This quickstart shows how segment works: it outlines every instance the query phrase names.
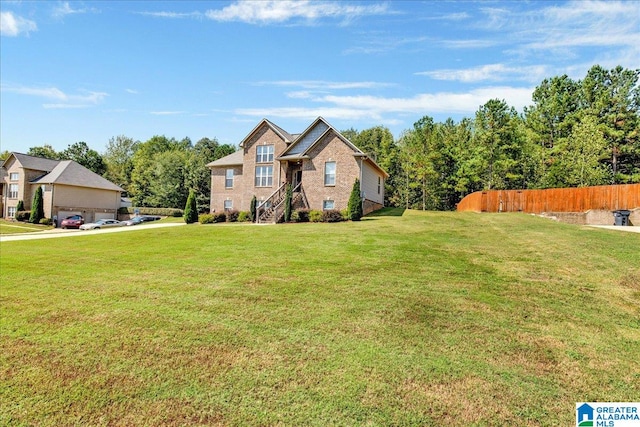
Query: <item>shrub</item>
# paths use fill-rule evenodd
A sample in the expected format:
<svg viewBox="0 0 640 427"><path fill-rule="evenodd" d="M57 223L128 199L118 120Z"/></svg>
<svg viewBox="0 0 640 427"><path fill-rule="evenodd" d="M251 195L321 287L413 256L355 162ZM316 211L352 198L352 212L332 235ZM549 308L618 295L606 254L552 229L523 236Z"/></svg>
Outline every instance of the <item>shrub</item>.
<svg viewBox="0 0 640 427"><path fill-rule="evenodd" d="M293 193L291 184L288 184L286 188L285 204L284 221L285 222L290 222L291 220L292 204Z"/></svg>
<svg viewBox="0 0 640 427"><path fill-rule="evenodd" d="M256 196L254 195L251 200L250 205L250 218L252 222L255 222L256 221L256 217L257 201Z"/></svg>
<svg viewBox="0 0 640 427"><path fill-rule="evenodd" d="M214 219L214 215L210 214L200 214L198 218L198 222L201 224L210 224L215 222Z"/></svg>
<svg viewBox="0 0 640 427"><path fill-rule="evenodd" d="M246 211L240 211L238 217L238 222L246 222L251 221L250 214L250 212Z"/></svg>
<svg viewBox="0 0 640 427"><path fill-rule="evenodd" d="M189 193L184 212L184 219L185 223L189 224L194 223L198 221L198 214L196 202L196 196L194 191L190 189Z"/></svg>
<svg viewBox="0 0 640 427"><path fill-rule="evenodd" d="M30 216L30 211L26 211L22 210L24 211L17 211L15 215L15 220L19 221L26 222L29 220Z"/></svg>
<svg viewBox="0 0 640 427"><path fill-rule="evenodd" d="M182 209L172 208L162 208L140 207L122 207L118 209L118 213L123 215L128 214L133 215L137 209L140 215L152 215L168 217L181 217L184 215L184 211Z"/></svg>
<svg viewBox="0 0 640 427"><path fill-rule="evenodd" d="M225 212L227 222L236 222L238 221L239 213L237 210L230 210Z"/></svg>
<svg viewBox="0 0 640 427"><path fill-rule="evenodd" d="M312 222L322 222L323 218L323 212L321 211L316 210L312 210L310 211L309 212L309 220Z"/></svg>
<svg viewBox="0 0 640 427"><path fill-rule="evenodd" d="M322 221L330 223L335 222L339 222L343 221L343 217L341 212L338 210L327 210L322 212Z"/></svg>
<svg viewBox="0 0 640 427"><path fill-rule="evenodd" d="M215 223L225 222L226 220L226 213L224 212L218 212L220 213L215 213L213 214Z"/></svg>
<svg viewBox="0 0 640 427"><path fill-rule="evenodd" d="M35 192L30 215L29 222L34 224L38 224L41 219L44 218L44 210L43 191L41 186L38 186L36 192Z"/></svg>
<svg viewBox="0 0 640 427"><path fill-rule="evenodd" d="M356 178L352 189L348 203L347 212L347 216L349 220L355 221L359 221L363 215L362 200L360 186L360 181Z"/></svg>
<svg viewBox="0 0 640 427"><path fill-rule="evenodd" d="M42 218L41 220L40 218L39 224L48 226L52 225L52 220L49 218Z"/></svg>
<svg viewBox="0 0 640 427"><path fill-rule="evenodd" d="M296 222L309 222L310 218L309 219L310 211L307 209L296 209L292 214L292 220ZM295 220L294 218L295 215Z"/></svg>
<svg viewBox="0 0 640 427"><path fill-rule="evenodd" d="M23 200L19 200L17 205L16 207L16 211L24 211L24 205Z"/></svg>

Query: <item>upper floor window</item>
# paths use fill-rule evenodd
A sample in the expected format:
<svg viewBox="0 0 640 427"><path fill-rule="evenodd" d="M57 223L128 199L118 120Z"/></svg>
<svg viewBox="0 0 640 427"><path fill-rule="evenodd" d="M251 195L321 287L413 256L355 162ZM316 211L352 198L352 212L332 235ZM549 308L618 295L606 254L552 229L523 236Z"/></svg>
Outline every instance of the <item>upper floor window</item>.
<svg viewBox="0 0 640 427"><path fill-rule="evenodd" d="M8 197L12 199L17 199L18 197L18 184L9 184L9 193Z"/></svg>
<svg viewBox="0 0 640 427"><path fill-rule="evenodd" d="M377 185L378 194L382 193L381 192L381 177L378 177L378 187Z"/></svg>
<svg viewBox="0 0 640 427"><path fill-rule="evenodd" d="M325 164L324 179L324 185L327 186L333 186L335 185L336 173L336 163L337 162L334 161L330 162L326 162Z"/></svg>
<svg viewBox="0 0 640 427"><path fill-rule="evenodd" d="M232 169L228 169L226 170L225 181L225 187L227 188L231 188L233 187L234 175L234 170Z"/></svg>
<svg viewBox="0 0 640 427"><path fill-rule="evenodd" d="M255 187L271 187L273 184L273 166L256 166L255 171Z"/></svg>
<svg viewBox="0 0 640 427"><path fill-rule="evenodd" d="M17 172L13 172L11 173L10 174L10 181L18 181L19 179L19 173Z"/></svg>
<svg viewBox="0 0 640 427"><path fill-rule="evenodd" d="M274 145L262 145L257 147L256 154L256 163L268 163L273 162L274 158Z"/></svg>

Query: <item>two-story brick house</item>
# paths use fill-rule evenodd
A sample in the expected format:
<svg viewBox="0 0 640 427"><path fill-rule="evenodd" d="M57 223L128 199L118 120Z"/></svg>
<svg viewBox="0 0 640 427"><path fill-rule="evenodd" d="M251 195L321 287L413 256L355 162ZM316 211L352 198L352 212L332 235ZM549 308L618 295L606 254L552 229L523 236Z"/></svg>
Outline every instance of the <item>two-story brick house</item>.
<svg viewBox="0 0 640 427"><path fill-rule="evenodd" d="M346 209L355 180L360 179L364 214L384 207L384 184L388 174L371 158L363 152L320 116L302 134L291 134L264 118L241 142L239 151L207 164L211 172L211 213L227 210L249 211L251 199L255 196L262 209L261 222L272 222L280 219L283 209L282 205L287 184L291 184L294 191L294 206L315 210Z"/></svg>
<svg viewBox="0 0 640 427"><path fill-rule="evenodd" d="M26 210L30 210L36 189L42 186L44 214L48 218L56 218L60 220L68 216L78 214L83 216L87 222L103 218L116 218L118 209L121 205L121 193L123 189L74 161L68 160L54 160L12 152L0 167L0 177L3 189L0 216L7 218L15 218L18 202L23 201Z"/></svg>

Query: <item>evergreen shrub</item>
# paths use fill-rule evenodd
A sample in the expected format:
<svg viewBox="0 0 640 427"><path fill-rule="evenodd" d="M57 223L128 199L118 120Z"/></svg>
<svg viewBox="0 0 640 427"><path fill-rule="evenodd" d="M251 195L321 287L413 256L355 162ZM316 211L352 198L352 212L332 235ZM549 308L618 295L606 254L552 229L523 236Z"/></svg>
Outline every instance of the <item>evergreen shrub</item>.
<svg viewBox="0 0 640 427"><path fill-rule="evenodd" d="M330 223L343 221L343 217L342 213L338 210L326 210L322 212L322 221Z"/></svg>
<svg viewBox="0 0 640 427"><path fill-rule="evenodd" d="M292 215L292 220L293 220L297 222L309 222L310 218L310 211L307 209L296 209ZM297 218L297 219L294 220L293 217L294 213Z"/></svg>
<svg viewBox="0 0 640 427"><path fill-rule="evenodd" d="M239 215L239 211L235 210L231 210L225 212L227 222L237 222L238 220Z"/></svg>
<svg viewBox="0 0 640 427"><path fill-rule="evenodd" d="M240 211L238 217L238 222L246 222L251 221L250 212L246 211Z"/></svg>
<svg viewBox="0 0 640 427"><path fill-rule="evenodd" d="M309 221L312 222L322 222L323 218L323 212L321 211L316 210L312 210L310 211L309 212Z"/></svg>
<svg viewBox="0 0 640 427"><path fill-rule="evenodd" d="M31 212L22 210L23 211L17 211L14 218L15 218L16 221L26 222L29 220Z"/></svg>
<svg viewBox="0 0 640 427"><path fill-rule="evenodd" d="M200 214L198 218L198 222L201 224L210 224L215 222L214 219L214 215L210 214Z"/></svg>
<svg viewBox="0 0 640 427"><path fill-rule="evenodd" d="M218 212L220 213L215 213L213 214L214 218L214 222L217 223L226 222L226 213L224 212Z"/></svg>

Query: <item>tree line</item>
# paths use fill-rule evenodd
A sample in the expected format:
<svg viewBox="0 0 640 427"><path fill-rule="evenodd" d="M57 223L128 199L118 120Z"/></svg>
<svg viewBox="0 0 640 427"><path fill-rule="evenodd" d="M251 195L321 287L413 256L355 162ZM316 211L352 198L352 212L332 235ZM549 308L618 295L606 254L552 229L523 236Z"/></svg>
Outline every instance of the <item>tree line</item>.
<svg viewBox="0 0 640 427"><path fill-rule="evenodd" d="M480 106L473 117L439 122L426 115L395 139L387 127L379 126L360 131L353 129L343 130L342 134L375 159L390 175L385 184L386 205L429 210L452 210L463 197L475 191L498 189L532 189L585 186L640 182L640 70L629 70L619 66L610 70L595 64L582 80L574 80L565 75L544 79L532 93L532 104L519 113L502 99L492 99ZM105 153L100 154L82 142L71 144L65 151L57 152L49 145L30 148L27 154L62 160L74 160L127 190L136 206L165 207L184 207L191 189L195 193L198 212L209 211L210 174L205 164L234 152L237 147L220 143L215 139L203 138L194 144L187 138L180 140L157 135L143 143L124 136L109 139Z"/></svg>

